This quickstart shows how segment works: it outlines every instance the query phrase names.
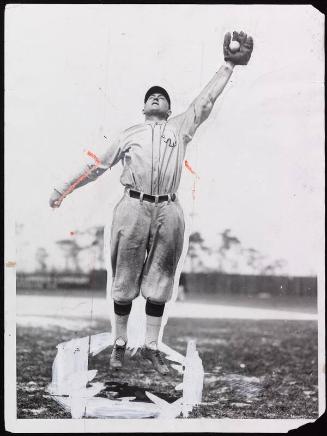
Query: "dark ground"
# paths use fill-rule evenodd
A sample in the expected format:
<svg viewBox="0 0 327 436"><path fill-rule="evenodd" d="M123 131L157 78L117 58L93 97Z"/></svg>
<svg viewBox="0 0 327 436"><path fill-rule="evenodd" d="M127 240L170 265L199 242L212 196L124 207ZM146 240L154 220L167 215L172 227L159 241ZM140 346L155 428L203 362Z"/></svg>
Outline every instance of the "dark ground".
<svg viewBox="0 0 327 436"><path fill-rule="evenodd" d="M317 323L313 321L262 321L221 319L217 320L183 319L172 318L168 321L163 339L166 344L185 355L188 339L196 339L199 353L206 373L203 394L203 403L192 412L191 417L224 418L238 419L243 418L299 418L318 419L317 333ZM108 322L94 322L93 329L76 332L59 327L17 327L17 418L70 418L70 414L66 413L44 390L51 381L52 364L56 354L56 344L78 337L109 331ZM180 391L175 391L174 387L182 380L179 374L164 379L137 357L127 359L125 368L121 372L113 374L108 367L109 348L89 360L89 369L97 369L98 373L94 381L103 381L106 385L106 389L98 395L110 398L122 396L135 396L136 400L147 401L144 391L149 391L170 402L182 396Z"/></svg>

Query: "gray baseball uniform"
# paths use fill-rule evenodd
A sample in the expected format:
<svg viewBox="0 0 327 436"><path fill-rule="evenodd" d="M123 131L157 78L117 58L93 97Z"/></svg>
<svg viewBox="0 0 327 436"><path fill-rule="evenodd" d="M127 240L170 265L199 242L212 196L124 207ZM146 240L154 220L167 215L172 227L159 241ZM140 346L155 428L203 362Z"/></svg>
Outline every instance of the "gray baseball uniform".
<svg viewBox="0 0 327 436"><path fill-rule="evenodd" d="M113 299L118 302L130 302L141 292L144 297L149 297L154 302L163 303L168 301L171 297L175 272L182 250L184 235L184 220L182 210L176 195L179 185L186 148L200 124L209 116L217 95L221 92L232 72L228 66L223 66L185 112L166 121L155 122L149 121L132 127L122 132L100 159L101 163L89 176L89 180L94 180L106 170L120 161L124 164L120 180L125 189L123 197L115 208L113 218L111 233L111 259L113 275L112 292ZM167 201L151 203L142 198L143 193L155 196L169 195ZM81 173L58 190L62 193L79 177ZM139 192L140 199L132 198L130 190Z"/></svg>

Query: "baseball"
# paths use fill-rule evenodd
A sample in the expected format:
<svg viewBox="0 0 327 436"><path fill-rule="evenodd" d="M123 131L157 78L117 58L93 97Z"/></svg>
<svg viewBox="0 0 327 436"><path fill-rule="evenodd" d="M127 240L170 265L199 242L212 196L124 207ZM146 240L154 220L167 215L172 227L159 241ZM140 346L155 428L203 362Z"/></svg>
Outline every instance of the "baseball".
<svg viewBox="0 0 327 436"><path fill-rule="evenodd" d="M235 52L239 51L240 47L240 43L238 41L232 40L229 46L230 51L234 53Z"/></svg>

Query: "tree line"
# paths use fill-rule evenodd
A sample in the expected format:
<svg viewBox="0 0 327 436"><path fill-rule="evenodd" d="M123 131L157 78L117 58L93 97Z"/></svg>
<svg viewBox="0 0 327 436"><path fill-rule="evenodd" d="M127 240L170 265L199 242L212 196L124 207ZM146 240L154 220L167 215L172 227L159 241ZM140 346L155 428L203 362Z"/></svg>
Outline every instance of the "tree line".
<svg viewBox="0 0 327 436"><path fill-rule="evenodd" d="M190 234L189 239L189 244L184 266L184 271L189 272L214 272L231 273L235 274L240 273L245 273L261 275L276 275L285 273L287 262L281 258L271 260L263 253L252 247L244 247L239 238L232 233L231 229L226 228L222 231L212 247L208 246L205 241L200 232L196 231ZM71 238L63 239L56 241L64 260L64 270L74 272L83 272L80 262L80 257L82 252L94 259L94 269L105 269L104 252L104 226L93 226L83 231L72 232ZM36 249L35 258L38 272L46 272L49 270L48 261L50 256L47 250L43 246Z"/></svg>

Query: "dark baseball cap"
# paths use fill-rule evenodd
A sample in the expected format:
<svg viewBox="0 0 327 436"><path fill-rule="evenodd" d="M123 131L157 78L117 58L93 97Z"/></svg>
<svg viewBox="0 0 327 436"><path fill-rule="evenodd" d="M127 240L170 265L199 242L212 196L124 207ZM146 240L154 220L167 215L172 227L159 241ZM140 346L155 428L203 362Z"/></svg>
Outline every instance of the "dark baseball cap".
<svg viewBox="0 0 327 436"><path fill-rule="evenodd" d="M166 98L169 104L169 108L171 105L171 103L169 95L167 91L163 88L159 86L153 86L145 93L144 104L152 94L160 93L161 94Z"/></svg>

